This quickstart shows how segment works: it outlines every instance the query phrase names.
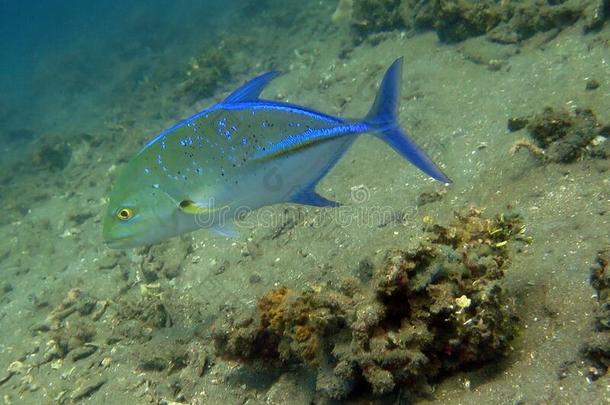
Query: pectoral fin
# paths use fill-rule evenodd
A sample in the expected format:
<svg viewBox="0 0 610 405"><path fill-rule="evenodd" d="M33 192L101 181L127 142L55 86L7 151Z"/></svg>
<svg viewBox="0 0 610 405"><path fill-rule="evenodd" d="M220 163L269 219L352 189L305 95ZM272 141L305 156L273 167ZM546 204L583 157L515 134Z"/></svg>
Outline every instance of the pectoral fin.
<svg viewBox="0 0 610 405"><path fill-rule="evenodd" d="M206 207L199 204L191 200L182 200L179 204L179 209L185 213L194 215L211 213L217 211L219 208L211 207Z"/></svg>

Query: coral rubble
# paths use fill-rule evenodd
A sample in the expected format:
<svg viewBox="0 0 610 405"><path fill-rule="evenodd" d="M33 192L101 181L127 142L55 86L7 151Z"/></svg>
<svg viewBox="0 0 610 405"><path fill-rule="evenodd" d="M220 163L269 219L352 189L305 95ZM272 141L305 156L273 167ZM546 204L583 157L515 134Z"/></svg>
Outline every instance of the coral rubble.
<svg viewBox="0 0 610 405"><path fill-rule="evenodd" d="M529 150L534 156L543 161L567 163L572 162L586 156L601 158L608 158L610 154L606 144L607 132L607 127L603 127L598 121L594 113L588 109L577 109L572 113L566 110L547 107L542 112L531 117L515 118L510 119L508 124L509 130L518 130L525 126L535 142L535 145L526 140L517 141L512 149L513 153L522 148Z"/></svg>
<svg viewBox="0 0 610 405"><path fill-rule="evenodd" d="M256 311L241 313L232 310L215 325L214 338L217 352L226 358L242 361L254 367L281 366L297 362L309 365L317 374L317 389L332 398L344 398L358 386L368 387L374 394L387 394L400 386L419 393L427 386L430 379L470 364L477 364L502 356L516 330L516 319L509 295L502 286L503 271L509 266L510 246L514 240L525 240L519 215L508 214L486 219L478 209L472 208L465 214L459 216L447 227L436 225L431 227L431 240L412 250L389 250L383 265L375 269L370 284L351 278L343 280L339 288L328 287L298 291L282 287L270 291L260 299Z"/></svg>

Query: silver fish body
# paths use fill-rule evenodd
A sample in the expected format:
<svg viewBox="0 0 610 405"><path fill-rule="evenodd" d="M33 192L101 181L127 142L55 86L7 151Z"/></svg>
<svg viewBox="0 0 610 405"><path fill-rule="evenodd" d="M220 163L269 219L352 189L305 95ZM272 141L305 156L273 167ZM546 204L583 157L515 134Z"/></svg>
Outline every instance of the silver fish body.
<svg viewBox="0 0 610 405"><path fill-rule="evenodd" d="M315 185L335 164L361 133L373 132L418 167L439 181L450 181L397 125L396 116L401 69L400 58L388 69L371 112L364 120L346 120L324 114L296 105L259 99L259 94L276 73L267 73L247 83L222 102L187 119L162 132L150 142L132 159L112 190L104 226L104 237L111 247L129 247L158 242L169 237L202 228L212 228L222 234L233 235L232 222L245 212L276 203L291 202L324 207L338 204L315 193Z"/></svg>

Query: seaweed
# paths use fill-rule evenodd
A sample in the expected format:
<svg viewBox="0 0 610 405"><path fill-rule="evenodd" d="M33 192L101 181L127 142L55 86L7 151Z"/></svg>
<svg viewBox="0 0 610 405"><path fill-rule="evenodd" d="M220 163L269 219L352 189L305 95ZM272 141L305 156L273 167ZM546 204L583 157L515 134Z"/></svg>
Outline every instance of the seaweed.
<svg viewBox="0 0 610 405"><path fill-rule="evenodd" d="M447 226L434 225L431 229L431 240L412 250L394 249L387 251L383 265L375 268L370 283L353 278L344 279L338 288L327 287L300 291L283 287L273 289L259 299L257 309L253 311L230 310L215 326L213 335L217 354L255 368L281 367L296 363L308 365L317 375L317 390L332 398L344 398L359 387L367 387L373 394L382 395L395 391L399 387L409 387L415 393L423 392L433 378L500 357L507 351L510 341L516 333L517 321L510 297L502 284L504 270L510 265L509 244L516 240L526 241L520 216L510 213L487 219L477 208L471 208Z"/></svg>

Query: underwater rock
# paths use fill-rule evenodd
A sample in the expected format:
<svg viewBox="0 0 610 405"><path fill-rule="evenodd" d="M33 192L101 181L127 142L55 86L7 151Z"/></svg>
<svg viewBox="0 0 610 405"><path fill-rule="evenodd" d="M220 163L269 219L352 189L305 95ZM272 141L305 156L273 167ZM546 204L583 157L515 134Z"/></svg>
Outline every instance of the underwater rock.
<svg viewBox="0 0 610 405"><path fill-rule="evenodd" d="M554 29L560 30L575 23L584 15L584 10L587 5L580 1L570 0L566 1L558 2L534 1L512 5L507 9L507 18L505 23L499 25L493 30L489 32L489 38L494 41L502 43L512 43L525 40L540 32L546 32Z"/></svg>
<svg viewBox="0 0 610 405"><path fill-rule="evenodd" d="M581 350L584 355L590 364L588 371L588 375L591 380L596 380L607 373L610 366L610 246L604 250L599 252L595 264L591 269L590 283L596 291L598 305L594 313L594 333L584 344Z"/></svg>
<svg viewBox="0 0 610 405"><path fill-rule="evenodd" d="M351 23L355 36L360 40L369 35L384 31L399 29L422 30L433 30L437 32L440 41L448 43L460 42L468 38L484 35L491 41L505 44L516 43L527 39L540 32L562 29L573 24L581 18L585 18L585 32L600 28L609 15L607 0L580 1L576 0L558 1L549 1L535 0L523 2L514 2L495 0L470 1L460 0L434 0L430 1L412 0L354 0L351 15Z"/></svg>
<svg viewBox="0 0 610 405"><path fill-rule="evenodd" d="M606 153L599 153L602 149L598 147L605 142L604 129L590 109L576 109L573 113L563 109L555 109L548 107L539 114L529 117L509 119L509 129L513 124L515 122L527 122L526 128L534 140L535 145L526 140L517 141L510 150L512 154L523 148L528 150L541 161L567 163L575 161L584 156L607 158Z"/></svg>
<svg viewBox="0 0 610 405"><path fill-rule="evenodd" d="M179 238L160 245L155 245L144 248L145 255L141 265L141 271L147 283L154 283L162 277L169 280L176 278L183 269L186 258L193 250L191 243L183 238Z"/></svg>
<svg viewBox="0 0 610 405"><path fill-rule="evenodd" d="M265 368L288 365L296 362L308 365L317 375L316 389L331 398L344 398L358 387L367 388L375 394L387 394L401 385L416 393L425 390L429 380L443 373L451 372L503 356L516 330L516 319L509 295L502 285L503 272L510 264L510 244L517 239L526 242L520 216L510 213L490 219L483 217L480 210L472 208L447 226L433 225L431 241L409 251L389 250L383 265L376 268L369 284L354 278L346 279L338 289L326 288L298 291L282 287L270 291L258 301L258 308L241 313L231 310L216 323L213 334L217 354L226 358L241 361L252 367Z"/></svg>
<svg viewBox="0 0 610 405"><path fill-rule="evenodd" d="M403 23L400 11L400 7L401 0L354 0L351 13L351 25L353 30L356 35L363 38L370 34L397 29L403 27Z"/></svg>
<svg viewBox="0 0 610 405"><path fill-rule="evenodd" d="M439 1L436 9L434 26L440 40L448 43L461 41L467 38L481 35L486 33L499 24L503 17L504 8L500 2L487 0L474 2L464 1Z"/></svg>
<svg viewBox="0 0 610 405"><path fill-rule="evenodd" d="M585 10L585 16L586 20L584 28L584 33L600 30L604 24L605 21L610 18L610 0L597 0L591 2Z"/></svg>
<svg viewBox="0 0 610 405"><path fill-rule="evenodd" d="M203 53L197 57L192 59L186 74L186 78L179 86L177 93L177 97L184 97L192 102L213 96L219 86L231 80L230 64L223 50L216 47L210 47Z"/></svg>
<svg viewBox="0 0 610 405"><path fill-rule="evenodd" d="M600 84L599 81L598 81L594 79L588 79L585 86L586 90L594 90L598 88L599 88Z"/></svg>
<svg viewBox="0 0 610 405"><path fill-rule="evenodd" d="M310 404L315 403L311 394L311 390L304 390L302 386L308 383L307 378L308 376L301 372L301 373L282 374L275 383L271 387L266 394L264 402L267 405L303 404Z"/></svg>
<svg viewBox="0 0 610 405"><path fill-rule="evenodd" d="M447 192L447 189L439 189L432 191L425 191L418 195L416 201L416 205L419 207L432 203L440 201Z"/></svg>
<svg viewBox="0 0 610 405"><path fill-rule="evenodd" d="M30 157L33 167L37 169L57 171L55 170L62 170L69 164L72 154L72 148L65 138L57 135L43 135L32 142L30 146Z"/></svg>

